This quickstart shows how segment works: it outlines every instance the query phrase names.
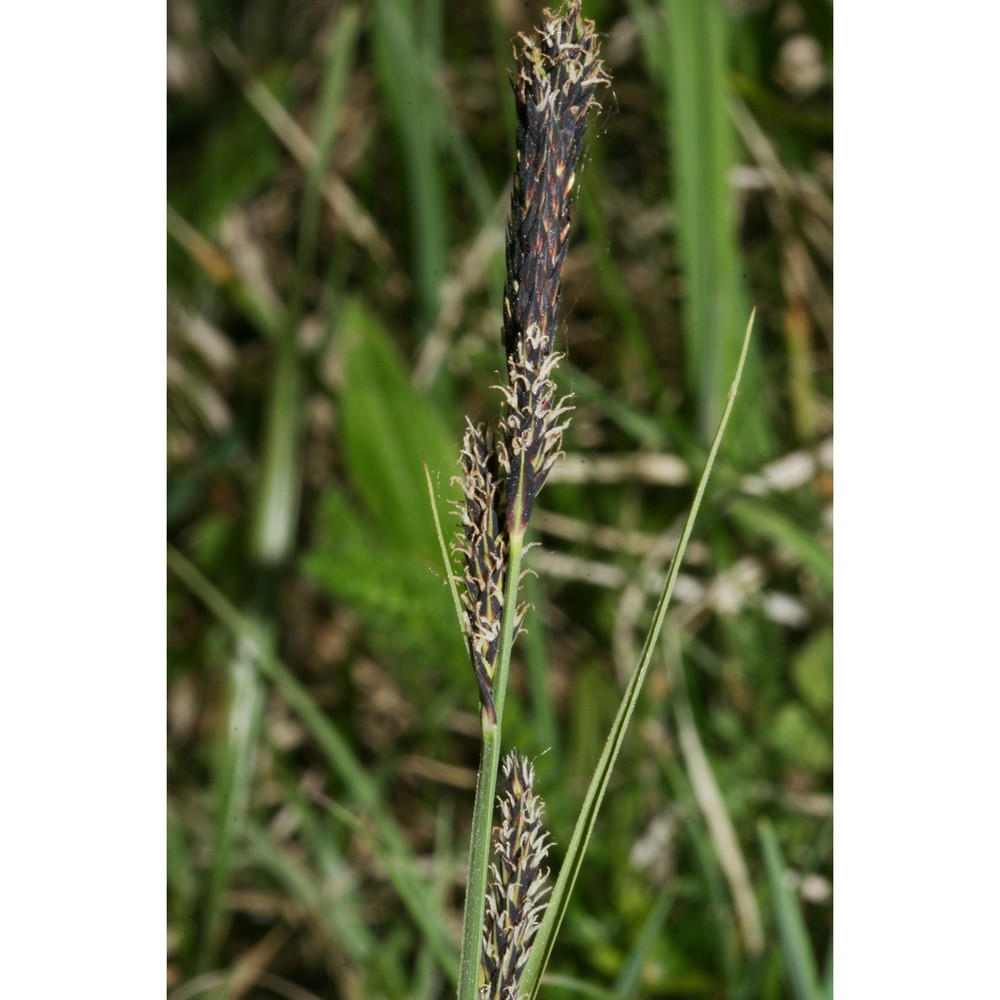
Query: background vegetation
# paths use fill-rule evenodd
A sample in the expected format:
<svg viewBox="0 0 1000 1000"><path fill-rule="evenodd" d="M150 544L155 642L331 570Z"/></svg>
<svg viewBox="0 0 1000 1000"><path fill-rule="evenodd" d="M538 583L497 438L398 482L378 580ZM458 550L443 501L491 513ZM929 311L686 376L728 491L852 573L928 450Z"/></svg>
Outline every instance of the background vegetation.
<svg viewBox="0 0 1000 1000"><path fill-rule="evenodd" d="M379 0L370 3L171 0L168 48L168 542L168 984L178 998L220 991L231 997L434 998L453 994L478 735L476 686L444 584L420 461L427 458L441 502L450 498L465 413L482 419L497 409L503 245L513 147L510 37L537 23L542 3ZM751 304L758 308L753 359L666 627L668 638L623 752L550 968L549 997L814 997L829 990L832 917L832 370L832 11L828 1L695 3L685 0L586 0L615 83L590 125L564 278L560 380L577 404L565 451L534 516L527 634L516 646L504 739L533 758L558 860L635 656L723 401Z"/></svg>

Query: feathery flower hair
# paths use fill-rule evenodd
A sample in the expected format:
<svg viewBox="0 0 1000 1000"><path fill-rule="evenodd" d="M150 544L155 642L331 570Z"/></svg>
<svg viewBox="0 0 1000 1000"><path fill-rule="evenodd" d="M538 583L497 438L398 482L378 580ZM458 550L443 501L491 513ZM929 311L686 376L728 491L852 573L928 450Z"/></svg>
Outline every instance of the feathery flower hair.
<svg viewBox="0 0 1000 1000"><path fill-rule="evenodd" d="M501 825L494 830L494 849L497 861L491 867L492 878L486 902L480 979L485 983L482 989L483 1000L518 1000L518 987L528 956L531 942L540 923L549 891L547 884L548 870L541 868L551 844L541 822L544 803L533 795L534 766L524 759L517 750L512 750L503 763L507 793L500 799Z"/></svg>

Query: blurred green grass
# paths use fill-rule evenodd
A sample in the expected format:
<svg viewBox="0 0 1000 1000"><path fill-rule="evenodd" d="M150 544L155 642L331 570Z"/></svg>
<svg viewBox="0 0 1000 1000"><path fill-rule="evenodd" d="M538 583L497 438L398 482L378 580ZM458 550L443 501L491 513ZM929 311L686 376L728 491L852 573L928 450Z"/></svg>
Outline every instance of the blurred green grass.
<svg viewBox="0 0 1000 1000"><path fill-rule="evenodd" d="M324 997L438 997L451 995L477 751L476 690L444 584L420 462L426 459L445 502L466 414L482 420L496 408L505 205L513 152L508 39L536 23L542 5L383 1L370 4L168 3L168 539L172 549L168 596L168 983L177 995L294 995L293 987ZM543 496L530 563L528 633L516 647L505 739L533 757L559 859L650 613L692 485L656 476L657 458L674 455L697 476L751 303L758 309L755 357L666 627L673 639L641 702L554 954L545 995L692 997L827 996L832 907L831 363L832 15L828 2L726 4L596 0L583 8L598 24L615 85L590 126L564 279L562 384L578 398L565 448L584 472L553 477ZM734 854L742 859L764 937L759 949L734 896ZM598 477L596 458L622 459Z"/></svg>

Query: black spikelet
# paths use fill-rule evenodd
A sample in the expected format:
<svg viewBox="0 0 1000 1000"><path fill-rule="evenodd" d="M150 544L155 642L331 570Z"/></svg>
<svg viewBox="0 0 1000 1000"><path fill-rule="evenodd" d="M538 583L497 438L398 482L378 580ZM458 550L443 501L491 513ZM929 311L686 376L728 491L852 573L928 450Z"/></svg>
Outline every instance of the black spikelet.
<svg viewBox="0 0 1000 1000"><path fill-rule="evenodd" d="M561 271L568 243L571 196L590 109L597 87L610 81L599 58L594 23L580 17L579 2L570 3L558 16L546 9L542 26L533 38L522 34L515 52L518 68L512 79L517 111L517 158L506 244L507 280L505 285L503 339L508 363L508 384L505 388L504 459L509 468L506 513L507 530L513 534L524 532L535 500L558 453L569 407L555 403L555 385L550 376L560 357L553 350L561 293Z"/></svg>

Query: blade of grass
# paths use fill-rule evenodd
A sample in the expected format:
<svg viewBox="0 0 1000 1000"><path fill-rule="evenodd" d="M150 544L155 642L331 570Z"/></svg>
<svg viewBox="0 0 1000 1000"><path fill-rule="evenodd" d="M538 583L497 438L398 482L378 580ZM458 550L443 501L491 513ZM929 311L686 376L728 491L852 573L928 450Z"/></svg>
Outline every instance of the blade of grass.
<svg viewBox="0 0 1000 1000"><path fill-rule="evenodd" d="M580 402L594 404L621 430L639 444L653 451L664 451L670 443L670 436L661 423L612 395L606 388L582 370L573 365L571 359L563 359L560 364L568 386Z"/></svg>
<svg viewBox="0 0 1000 1000"><path fill-rule="evenodd" d="M302 168L308 170L317 155L311 140L263 80L252 76L242 56L231 40L224 36L218 36L210 43L214 54L239 83L246 99ZM392 247L375 222L347 185L335 174L327 174L324 179L323 194L331 209L357 243L365 248L376 262L383 263L393 259Z"/></svg>
<svg viewBox="0 0 1000 1000"><path fill-rule="evenodd" d="M439 411L410 385L408 370L388 330L365 303L355 297L344 302L336 329L342 355L344 378L339 393L342 449L351 481L372 514L386 545L421 555L432 555L437 549L422 505L413 501L420 494L425 478L421 469L421 455L435 476L442 470L455 470L452 437ZM460 494L444 476L442 494L457 499Z"/></svg>
<svg viewBox="0 0 1000 1000"><path fill-rule="evenodd" d="M197 899L197 881L184 821L169 797L167 803L167 884L169 900L169 929L172 937L176 936L177 943L176 952L168 952L169 960L177 962L181 968L187 968L191 950L197 942L195 918Z"/></svg>
<svg viewBox="0 0 1000 1000"><path fill-rule="evenodd" d="M298 518L300 488L299 435L301 420L301 379L298 354L293 330L286 326L279 335L268 399L261 465L252 511L250 539L250 558L260 568L276 568L286 561L292 549Z"/></svg>
<svg viewBox="0 0 1000 1000"><path fill-rule="evenodd" d="M451 832L453 828L454 810L450 804L442 804L438 811L435 833L435 846L433 862L433 876L430 893L440 912L444 912L451 887L451 874L454 849ZM422 948L417 960L411 1000L434 1000L441 992L440 975L428 951ZM457 971L457 955L451 967ZM451 981L456 984L457 979Z"/></svg>
<svg viewBox="0 0 1000 1000"><path fill-rule="evenodd" d="M834 1000L834 993L833 980L834 972L833 949L832 939L829 946L823 981L823 994L824 1000Z"/></svg>
<svg viewBox="0 0 1000 1000"><path fill-rule="evenodd" d="M299 476L300 372L293 328L287 323L281 327L276 344L277 355L270 385L259 476L254 493L246 560L257 586L249 598L249 617L258 623L258 642L269 647L275 642L274 601L277 573L291 553L298 519ZM253 662L255 654L245 637L239 637L228 669L230 693L226 725L215 782L217 804L215 852L205 891L203 927L196 968L202 972L212 965L220 940L233 859L233 837L246 819L255 753L265 702L265 684Z"/></svg>
<svg viewBox="0 0 1000 1000"><path fill-rule="evenodd" d="M275 313L270 305L261 299L236 271L227 255L193 226L175 207L167 203L167 233L192 259L213 285L223 291L247 320L267 339L276 339L284 319L283 315Z"/></svg>
<svg viewBox="0 0 1000 1000"><path fill-rule="evenodd" d="M190 980L180 987L168 994L168 1000L189 1000L224 987L228 978L228 972L220 971L202 975ZM272 973L262 972L256 977L256 984L269 990L275 994L288 1000L322 1000L317 995Z"/></svg>
<svg viewBox="0 0 1000 1000"><path fill-rule="evenodd" d="M677 245L686 286L684 306L688 384L697 408L697 425L701 442L709 441L722 411L729 377L740 350L739 318L748 312L738 243L730 172L736 164L735 141L727 101L727 50L728 16L722 3L691 3L687 0L660 0L651 7L643 0L632 0L632 9L652 76L660 83L666 100L664 112L673 167L673 197L677 215ZM725 453L739 458L740 464L762 461L771 454L771 436L764 410L751 411L729 437ZM746 367L747 392L755 395L759 379L753 351Z"/></svg>
<svg viewBox="0 0 1000 1000"><path fill-rule="evenodd" d="M275 358L268 395L259 477L254 490L247 554L248 563L256 572L257 588L250 598L249 617L259 623L259 642L271 648L275 640L274 603L277 570L287 561L293 546L298 517L300 484L299 443L301 400L299 359L295 339L298 322L298 309L287 309L276 331ZM230 873L228 865L234 832L242 826L249 797L255 746L260 728L265 698L265 684L254 664L255 654L245 635L237 639L237 653L230 670L233 691L223 769L218 780L222 805L217 814L217 853L209 881L209 930L203 943L202 959L207 962L216 945L219 925L219 897L227 890Z"/></svg>
<svg viewBox="0 0 1000 1000"><path fill-rule="evenodd" d="M697 394L698 424L704 440L708 440L721 412L728 374L739 347L734 319L745 312L746 293L741 282L729 172L735 163L734 144L726 97L727 14L720 3L692 4L682 0L665 0L662 6L666 19L669 58L666 67L670 113L671 147L675 176L674 200L678 217L678 242L688 288L685 304L690 384ZM747 430L739 427L733 437L734 448L748 438ZM747 416L747 424L760 424L761 411Z"/></svg>
<svg viewBox="0 0 1000 1000"><path fill-rule="evenodd" d="M275 599L278 574L292 552L298 519L300 487L301 374L296 340L301 303L286 311L275 333L275 358L268 395L258 477L254 491L246 556L248 575L256 584L248 599L250 619L260 624L258 642L270 649L276 640ZM235 653L229 667L230 700L221 761L215 777L217 803L215 851L204 903L204 922L197 969L203 971L212 964L220 941L226 895L232 871L233 836L245 824L257 740L265 703L265 684L253 662L255 655L245 636L237 639ZM301 274L295 285L301 287Z"/></svg>
<svg viewBox="0 0 1000 1000"><path fill-rule="evenodd" d="M687 518L639 660L629 682L591 782L525 971L522 983L523 994L530 1000L537 996L542 976L550 956L590 839L599 810L653 656L686 549L735 400L749 346L755 316L751 312L732 386Z"/></svg>
<svg viewBox="0 0 1000 1000"><path fill-rule="evenodd" d="M302 774L297 774L290 758L271 742L269 757L273 778L281 786L283 809L293 813L296 827L294 844L288 844L273 837L268 828L253 824L248 825L248 842L257 862L275 873L286 885L292 898L297 899L307 912L314 911L318 925L324 926L332 942L343 949L359 970L366 967L376 947L372 934L363 917L355 876L334 828L335 823L320 803L302 789Z"/></svg>
<svg viewBox="0 0 1000 1000"><path fill-rule="evenodd" d="M663 391L664 383L650 345L645 326L634 305L631 293L612 253L605 253L601 258L598 277L602 289L613 307L614 324L620 341L629 348L617 355L629 368L620 374L627 385L637 381L646 394L657 398ZM591 143L584 182L579 185L578 201L582 221L586 227L588 241L592 247L611 247L611 242L596 193L608 186L603 160L604 146L600 143Z"/></svg>
<svg viewBox="0 0 1000 1000"><path fill-rule="evenodd" d="M625 1000L626 994L606 990L585 981L564 975L553 975L546 977L546 985L568 991L583 997L587 997L593 1000Z"/></svg>
<svg viewBox="0 0 1000 1000"><path fill-rule="evenodd" d="M775 912L785 969L789 979L792 991L797 1000L819 1000L823 997L807 931L799 906L798 900L785 881L786 867L775 834L769 822L763 821L759 824L758 831Z"/></svg>

